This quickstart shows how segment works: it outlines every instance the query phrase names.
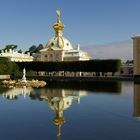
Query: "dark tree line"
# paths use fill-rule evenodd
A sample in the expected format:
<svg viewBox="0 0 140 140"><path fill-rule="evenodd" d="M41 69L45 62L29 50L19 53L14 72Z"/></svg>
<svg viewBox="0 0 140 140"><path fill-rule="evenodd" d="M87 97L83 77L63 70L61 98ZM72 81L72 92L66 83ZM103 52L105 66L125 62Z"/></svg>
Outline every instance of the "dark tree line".
<svg viewBox="0 0 140 140"><path fill-rule="evenodd" d="M104 73L106 72L110 72L114 73L120 70L121 65L121 61L116 59L117 60L95 60L83 61L79 61L63 62L16 62L20 69L26 68L26 70L41 71L49 71L47 72L56 71L61 71L78 72L100 72Z"/></svg>
<svg viewBox="0 0 140 140"><path fill-rule="evenodd" d="M26 70L39 72L40 71L52 72L53 71L64 71L64 73L68 71L69 72L95 72L98 77L99 75L97 74L101 72L103 76L106 72L112 72L113 74L118 71L120 71L121 65L121 61L119 60L98 60L80 61L62 62L11 62L7 59L9 58L2 58L1 56L0 61L0 74L7 74L16 73L23 70L23 68L26 68Z"/></svg>

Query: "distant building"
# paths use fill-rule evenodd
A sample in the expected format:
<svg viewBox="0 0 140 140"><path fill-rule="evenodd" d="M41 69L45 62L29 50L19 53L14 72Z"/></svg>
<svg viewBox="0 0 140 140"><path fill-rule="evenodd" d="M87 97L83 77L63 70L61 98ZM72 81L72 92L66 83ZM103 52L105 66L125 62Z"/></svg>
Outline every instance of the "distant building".
<svg viewBox="0 0 140 140"><path fill-rule="evenodd" d="M126 76L130 75L133 75L133 70L134 72L133 68L133 64L128 64L124 63L123 65L122 63L120 74L123 75L128 75Z"/></svg>
<svg viewBox="0 0 140 140"><path fill-rule="evenodd" d="M89 55L85 52L81 50L80 49L80 45L78 44L76 49L73 49L72 45L70 41L64 37L62 32L64 28L64 26L61 21L60 18L60 14L61 16L60 10L57 10L57 17L58 15L57 21L53 26L53 27L55 31L55 36L50 39L47 44L44 48L45 49L40 50L40 55L33 55L35 56L35 60L42 61L77 61L88 60L90 59Z"/></svg>
<svg viewBox="0 0 140 140"><path fill-rule="evenodd" d="M34 58L31 56L30 56L29 52L28 54L20 53L14 50L10 49L8 50L4 50L6 51L2 50L1 54L0 52L0 57L5 57L9 59L10 61L19 62L28 62L33 61Z"/></svg>
<svg viewBox="0 0 140 140"><path fill-rule="evenodd" d="M136 77L140 77L140 35L132 37L133 41L133 52L134 66L134 76Z"/></svg>

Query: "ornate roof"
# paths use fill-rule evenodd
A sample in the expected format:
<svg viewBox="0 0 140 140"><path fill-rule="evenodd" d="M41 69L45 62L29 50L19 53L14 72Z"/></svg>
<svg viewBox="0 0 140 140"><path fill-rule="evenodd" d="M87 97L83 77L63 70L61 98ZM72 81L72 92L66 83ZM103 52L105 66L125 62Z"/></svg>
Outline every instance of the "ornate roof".
<svg viewBox="0 0 140 140"><path fill-rule="evenodd" d="M63 34L62 32L64 28L64 25L62 23L60 18L61 14L60 10L61 9L57 10L57 21L53 26L53 27L55 31L55 36L51 38L48 42L45 47L46 48L41 51L45 51L49 49L56 50L69 50L73 49L73 48L70 41L64 37L63 38Z"/></svg>

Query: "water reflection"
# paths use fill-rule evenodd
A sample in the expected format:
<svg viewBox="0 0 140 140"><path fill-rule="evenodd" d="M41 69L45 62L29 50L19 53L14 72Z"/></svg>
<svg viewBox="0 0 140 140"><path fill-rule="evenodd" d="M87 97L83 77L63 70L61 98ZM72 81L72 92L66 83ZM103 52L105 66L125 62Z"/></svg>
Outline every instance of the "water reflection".
<svg viewBox="0 0 140 140"><path fill-rule="evenodd" d="M121 82L111 81L89 81L83 82L75 81L71 81L59 82L55 81L53 82L54 81L47 83L47 86L49 86L49 88L67 89L83 90L97 92L104 92L108 94L109 93L121 93L122 89L122 84Z"/></svg>
<svg viewBox="0 0 140 140"><path fill-rule="evenodd" d="M57 126L58 130L57 135L59 139L61 134L61 129L62 125L66 122L64 116L64 111L68 109L72 105L73 101L76 101L79 105L80 103L80 98L86 96L87 96L88 92L83 90L75 90L61 89L43 88L35 89L24 86L23 87L10 89L10 90L1 93L1 96L9 100L17 100L19 96L24 96L24 99L27 95L28 96L33 100L37 99L43 101L47 101L49 107L55 112L54 123Z"/></svg>
<svg viewBox="0 0 140 140"><path fill-rule="evenodd" d="M17 88L13 88L7 91L1 93L1 96L9 100L14 100L18 99L18 96L24 96L25 99L27 95L28 97L33 89L28 87L28 88L25 86L22 87Z"/></svg>
<svg viewBox="0 0 140 140"><path fill-rule="evenodd" d="M48 102L48 106L55 112L54 123L58 128L58 131L57 136L60 137L61 133L61 128L62 126L65 122L64 114L64 110L66 110L70 107L71 107L72 104L75 99L79 105L80 103L80 98L85 96L87 95L87 91L78 91L74 90L58 89L42 89L41 88L40 93L37 94L33 92L30 95L30 96L32 99L36 99L38 98L40 100L44 100Z"/></svg>
<svg viewBox="0 0 140 140"><path fill-rule="evenodd" d="M72 139L107 139L112 140L125 139L129 140L136 139L138 140L140 136L139 130L140 126L139 120L135 119L140 117L140 84L133 84L132 82L112 83L111 84L107 83L103 85L99 82L95 83L83 84L75 84L69 85L69 83L58 84L49 86L49 84L44 88L25 88L27 87L20 88L6 89L0 88L0 93L4 98L0 98L1 113L0 122L1 139L52 139L50 140L63 139L69 140ZM12 99L12 101L4 100L6 99ZM26 97L26 100L23 99L23 96ZM86 87L79 87L83 85Z"/></svg>
<svg viewBox="0 0 140 140"><path fill-rule="evenodd" d="M140 117L140 84L134 84L134 114L133 112L134 117Z"/></svg>
<svg viewBox="0 0 140 140"><path fill-rule="evenodd" d="M62 134L61 129L64 124L67 120L65 119L64 114L65 110L66 110L71 107L75 100L79 105L80 103L80 99L83 97L87 96L89 91L93 91L89 93L97 94L96 95L101 92L102 93L109 94L113 94L120 95L121 93L122 86L120 82L97 82L77 83L74 82L72 83L67 82L65 83L61 82L63 83L48 83L47 87L45 88L28 88L25 86L18 88L7 89L0 92L3 97L9 100L17 100L19 96L24 96L25 99L27 95L30 99L34 100L45 101L46 101L50 109L52 109L55 113L55 115L53 121L54 123L57 127L57 135L60 140L61 132Z"/></svg>

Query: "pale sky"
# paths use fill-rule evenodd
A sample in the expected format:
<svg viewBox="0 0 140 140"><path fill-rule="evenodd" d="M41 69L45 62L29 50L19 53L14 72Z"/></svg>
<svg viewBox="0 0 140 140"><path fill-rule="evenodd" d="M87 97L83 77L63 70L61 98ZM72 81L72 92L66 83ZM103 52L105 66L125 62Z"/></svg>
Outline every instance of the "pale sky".
<svg viewBox="0 0 140 140"><path fill-rule="evenodd" d="M88 46L84 47L84 45L82 48L83 50L88 52L90 56L92 56L93 59L120 59L124 62L128 60L133 60L133 43L131 39L131 41L129 40L125 40L127 41L116 42L104 44L96 45Z"/></svg>

